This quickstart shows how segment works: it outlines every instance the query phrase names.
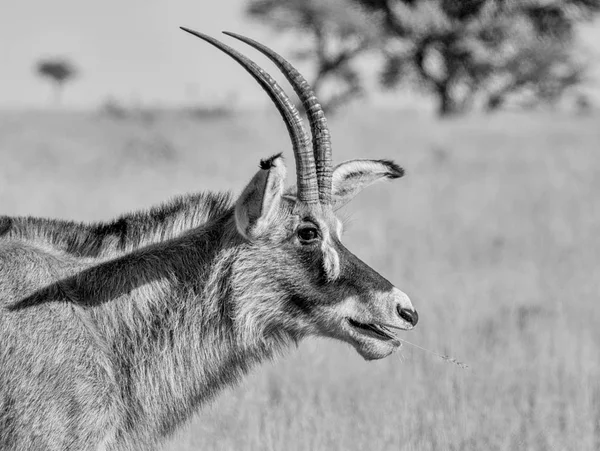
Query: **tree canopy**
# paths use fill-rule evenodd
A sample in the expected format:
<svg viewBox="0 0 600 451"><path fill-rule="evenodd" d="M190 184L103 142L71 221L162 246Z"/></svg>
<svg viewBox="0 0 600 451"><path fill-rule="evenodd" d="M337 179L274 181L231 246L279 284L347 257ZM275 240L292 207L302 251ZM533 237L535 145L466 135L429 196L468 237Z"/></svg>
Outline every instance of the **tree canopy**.
<svg viewBox="0 0 600 451"><path fill-rule="evenodd" d="M54 59L47 59L39 61L36 65L36 72L41 76L51 80L55 87L55 102L56 104L60 103L63 88L66 83L73 78L74 78L77 73L75 66L67 60L58 58Z"/></svg>
<svg viewBox="0 0 600 451"><path fill-rule="evenodd" d="M266 23L280 33L288 33L299 37L292 52L292 57L300 61L311 61L314 65L311 84L319 96L325 110L331 111L363 93L363 88L360 72L354 61L373 47L379 37L377 32L366 19L366 15L360 9L349 4L347 0L255 0L250 2L247 11L250 16Z"/></svg>
<svg viewBox="0 0 600 451"><path fill-rule="evenodd" d="M395 88L404 83L413 83L437 99L437 112L443 116L461 113L477 106L494 111L512 97L528 103L555 102L565 92L582 81L587 67L576 51L575 26L600 12L600 0L253 0L247 10L252 17L262 20L280 33L293 33L305 37L297 40L296 57L310 59L316 66L314 84L318 92L326 81L338 84L338 97L342 102L361 93L363 88L360 69L353 60L367 53L377 53L383 56L379 80L384 88ZM326 102L337 103L335 95Z"/></svg>
<svg viewBox="0 0 600 451"><path fill-rule="evenodd" d="M555 102L567 89L581 82L585 67L575 51L574 27L600 10L600 2L595 0L403 0L349 0L380 19L383 32L387 37L385 51L386 56L381 78L382 84L390 89L408 78L415 81L438 99L438 114L449 115L470 109L476 100L488 110L497 109L512 95L531 102Z"/></svg>

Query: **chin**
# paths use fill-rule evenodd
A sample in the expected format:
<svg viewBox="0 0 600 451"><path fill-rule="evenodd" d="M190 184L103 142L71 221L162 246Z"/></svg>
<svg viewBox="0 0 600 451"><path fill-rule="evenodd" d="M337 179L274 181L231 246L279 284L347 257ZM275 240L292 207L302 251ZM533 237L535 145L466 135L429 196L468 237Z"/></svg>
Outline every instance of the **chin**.
<svg viewBox="0 0 600 451"><path fill-rule="evenodd" d="M380 342L364 342L362 343L356 343L355 346L356 351L366 360L368 361L381 359L386 357L393 353L398 347L390 343Z"/></svg>

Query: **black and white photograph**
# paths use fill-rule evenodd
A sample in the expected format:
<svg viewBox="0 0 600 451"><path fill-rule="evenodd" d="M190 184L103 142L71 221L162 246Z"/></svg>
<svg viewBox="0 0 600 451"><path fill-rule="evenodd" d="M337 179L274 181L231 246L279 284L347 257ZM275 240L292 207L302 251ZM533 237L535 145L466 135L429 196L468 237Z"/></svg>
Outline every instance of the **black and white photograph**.
<svg viewBox="0 0 600 451"><path fill-rule="evenodd" d="M22 0L2 3L0 14L0 451L600 451L600 0L107 0L102 2Z"/></svg>

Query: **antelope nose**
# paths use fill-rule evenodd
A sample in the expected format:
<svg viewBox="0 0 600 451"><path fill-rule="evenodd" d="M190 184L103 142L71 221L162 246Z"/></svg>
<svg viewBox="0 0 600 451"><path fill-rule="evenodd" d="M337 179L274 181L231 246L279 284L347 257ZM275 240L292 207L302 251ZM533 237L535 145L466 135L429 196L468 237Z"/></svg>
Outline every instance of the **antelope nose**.
<svg viewBox="0 0 600 451"><path fill-rule="evenodd" d="M398 313L400 317L406 321L414 327L418 322L418 315L417 311L413 309L404 308L398 304L397 309Z"/></svg>

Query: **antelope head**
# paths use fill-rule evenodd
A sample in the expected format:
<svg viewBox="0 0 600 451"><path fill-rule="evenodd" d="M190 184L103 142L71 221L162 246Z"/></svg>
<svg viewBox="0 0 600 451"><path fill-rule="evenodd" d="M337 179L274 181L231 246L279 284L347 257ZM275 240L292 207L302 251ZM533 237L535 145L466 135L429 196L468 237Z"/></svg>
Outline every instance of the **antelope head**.
<svg viewBox="0 0 600 451"><path fill-rule="evenodd" d="M330 337L349 343L366 359L379 359L387 356L401 344L389 329L410 330L417 324L418 316L409 297L348 250L342 243L342 225L334 212L365 187L379 180L400 178L404 171L393 162L386 160L351 160L332 167L330 136L323 111L310 86L294 67L271 49L251 39L231 33L227 34L250 45L270 58L285 76L299 97L308 116L312 134L312 146L298 111L272 77L254 63L230 47L202 33L183 28L182 29L210 43L230 56L245 68L269 95L283 117L291 139L296 165L296 187L285 190L286 169L281 154L261 161L260 169L236 200L234 222L244 247L235 263L244 269L232 272L237 279L232 284L234 291L251 285L263 295L244 300L243 292L237 293L236 317L244 318L246 329L254 328L273 333L283 331L295 338L311 335Z"/></svg>

